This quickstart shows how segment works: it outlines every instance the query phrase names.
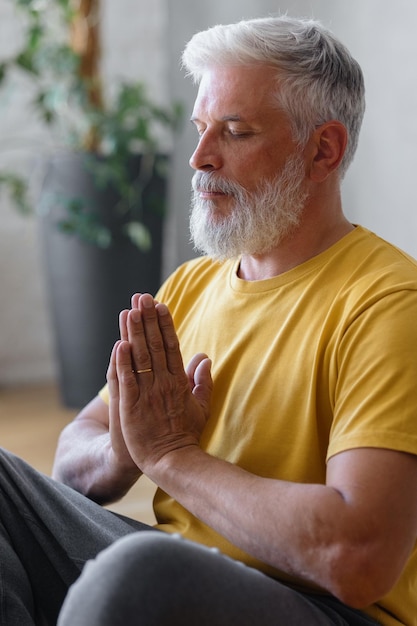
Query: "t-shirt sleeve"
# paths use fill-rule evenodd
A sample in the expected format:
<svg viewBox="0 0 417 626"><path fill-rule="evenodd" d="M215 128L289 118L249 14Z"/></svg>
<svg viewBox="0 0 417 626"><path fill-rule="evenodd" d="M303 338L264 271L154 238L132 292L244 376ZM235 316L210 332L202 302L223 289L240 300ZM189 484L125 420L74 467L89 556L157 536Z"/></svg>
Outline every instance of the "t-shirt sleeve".
<svg viewBox="0 0 417 626"><path fill-rule="evenodd" d="M344 450L359 447L381 447L417 454L417 292L413 290L399 290L388 294L366 307L351 321L338 348L337 359L337 382L334 388L334 415L327 458Z"/></svg>

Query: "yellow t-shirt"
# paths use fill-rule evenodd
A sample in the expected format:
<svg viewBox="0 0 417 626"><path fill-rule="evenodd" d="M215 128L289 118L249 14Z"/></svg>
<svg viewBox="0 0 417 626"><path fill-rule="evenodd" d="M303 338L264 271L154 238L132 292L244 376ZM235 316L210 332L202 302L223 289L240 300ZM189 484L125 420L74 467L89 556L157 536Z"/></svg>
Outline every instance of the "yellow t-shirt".
<svg viewBox="0 0 417 626"><path fill-rule="evenodd" d="M167 304L173 316L185 364L197 352L205 352L212 360L214 387L211 415L200 444L209 454L229 461L257 475L302 483L325 483L326 459L341 451L359 447L382 447L417 454L417 262L362 227L358 227L326 251L282 275L262 281L248 282L237 278L237 262L216 263L207 258L199 258L182 265L160 289L156 299ZM284 574L246 554L193 516L160 489L155 496L154 507L159 528L211 546L217 546L225 553L278 578L289 580ZM417 626L417 555L415 551L397 585L380 603L369 608L367 612L386 626L404 624Z"/></svg>

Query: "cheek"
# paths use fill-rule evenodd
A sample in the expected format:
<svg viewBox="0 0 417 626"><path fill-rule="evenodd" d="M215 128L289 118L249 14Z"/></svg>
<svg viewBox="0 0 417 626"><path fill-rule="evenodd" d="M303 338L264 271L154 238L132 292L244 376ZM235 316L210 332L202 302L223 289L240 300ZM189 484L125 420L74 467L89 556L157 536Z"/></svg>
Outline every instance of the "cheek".
<svg viewBox="0 0 417 626"><path fill-rule="evenodd" d="M243 143L235 143L228 151L227 157L224 162L225 174L237 182L249 191L257 187L262 180L275 178L284 167L289 156L295 153L296 148L292 141L285 139L272 139L268 141L252 142L241 141Z"/></svg>
<svg viewBox="0 0 417 626"><path fill-rule="evenodd" d="M274 177L278 169L279 169L274 158L267 153L258 151L252 154L246 154L233 169L235 180L249 191L255 189L261 181Z"/></svg>

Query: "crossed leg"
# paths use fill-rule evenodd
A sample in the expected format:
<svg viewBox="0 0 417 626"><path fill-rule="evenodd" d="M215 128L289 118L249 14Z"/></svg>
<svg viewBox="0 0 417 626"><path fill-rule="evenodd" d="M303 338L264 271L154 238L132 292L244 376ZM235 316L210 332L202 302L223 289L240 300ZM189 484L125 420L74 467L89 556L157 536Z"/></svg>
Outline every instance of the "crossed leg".
<svg viewBox="0 0 417 626"><path fill-rule="evenodd" d="M162 533L140 532L119 540L87 565L82 575L69 591L57 626L141 626L170 626L175 623L184 626L252 626L259 624L266 626L326 626L369 625L374 623L358 612L347 609L349 621L330 606L319 606L309 598L250 567L222 555L217 551L172 535Z"/></svg>
<svg viewBox="0 0 417 626"><path fill-rule="evenodd" d="M179 624L183 626L251 626L255 624L295 626L368 626L375 623L362 614L330 599L328 603L299 593L257 571L201 545L157 531L141 523L112 513L72 490L39 473L17 457L0 448L0 623L9 626L53 626L58 622L59 626L123 626Z"/></svg>
<svg viewBox="0 0 417 626"><path fill-rule="evenodd" d="M0 623L9 626L30 626L41 624L55 625L61 606L69 587L78 577L86 561L95 557L98 553L119 538L138 530L149 529L146 525L114 514L67 487L58 483L36 471L19 458L0 448Z"/></svg>

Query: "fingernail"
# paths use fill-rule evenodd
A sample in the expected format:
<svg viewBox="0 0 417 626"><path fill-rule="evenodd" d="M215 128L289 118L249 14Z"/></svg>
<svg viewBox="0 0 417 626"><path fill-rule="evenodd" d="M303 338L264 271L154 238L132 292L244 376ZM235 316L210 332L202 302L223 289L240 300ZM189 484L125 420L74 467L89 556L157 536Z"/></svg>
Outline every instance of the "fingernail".
<svg viewBox="0 0 417 626"><path fill-rule="evenodd" d="M167 315L169 312L168 307L164 304L161 303L157 305L157 311L159 315Z"/></svg>
<svg viewBox="0 0 417 626"><path fill-rule="evenodd" d="M134 323L139 323L141 319L141 317L140 313L137 309L133 309L130 313L131 319L132 319Z"/></svg>
<svg viewBox="0 0 417 626"><path fill-rule="evenodd" d="M154 304L153 297L148 294L144 294L146 295L142 296L141 301L142 305L146 308L152 308Z"/></svg>

